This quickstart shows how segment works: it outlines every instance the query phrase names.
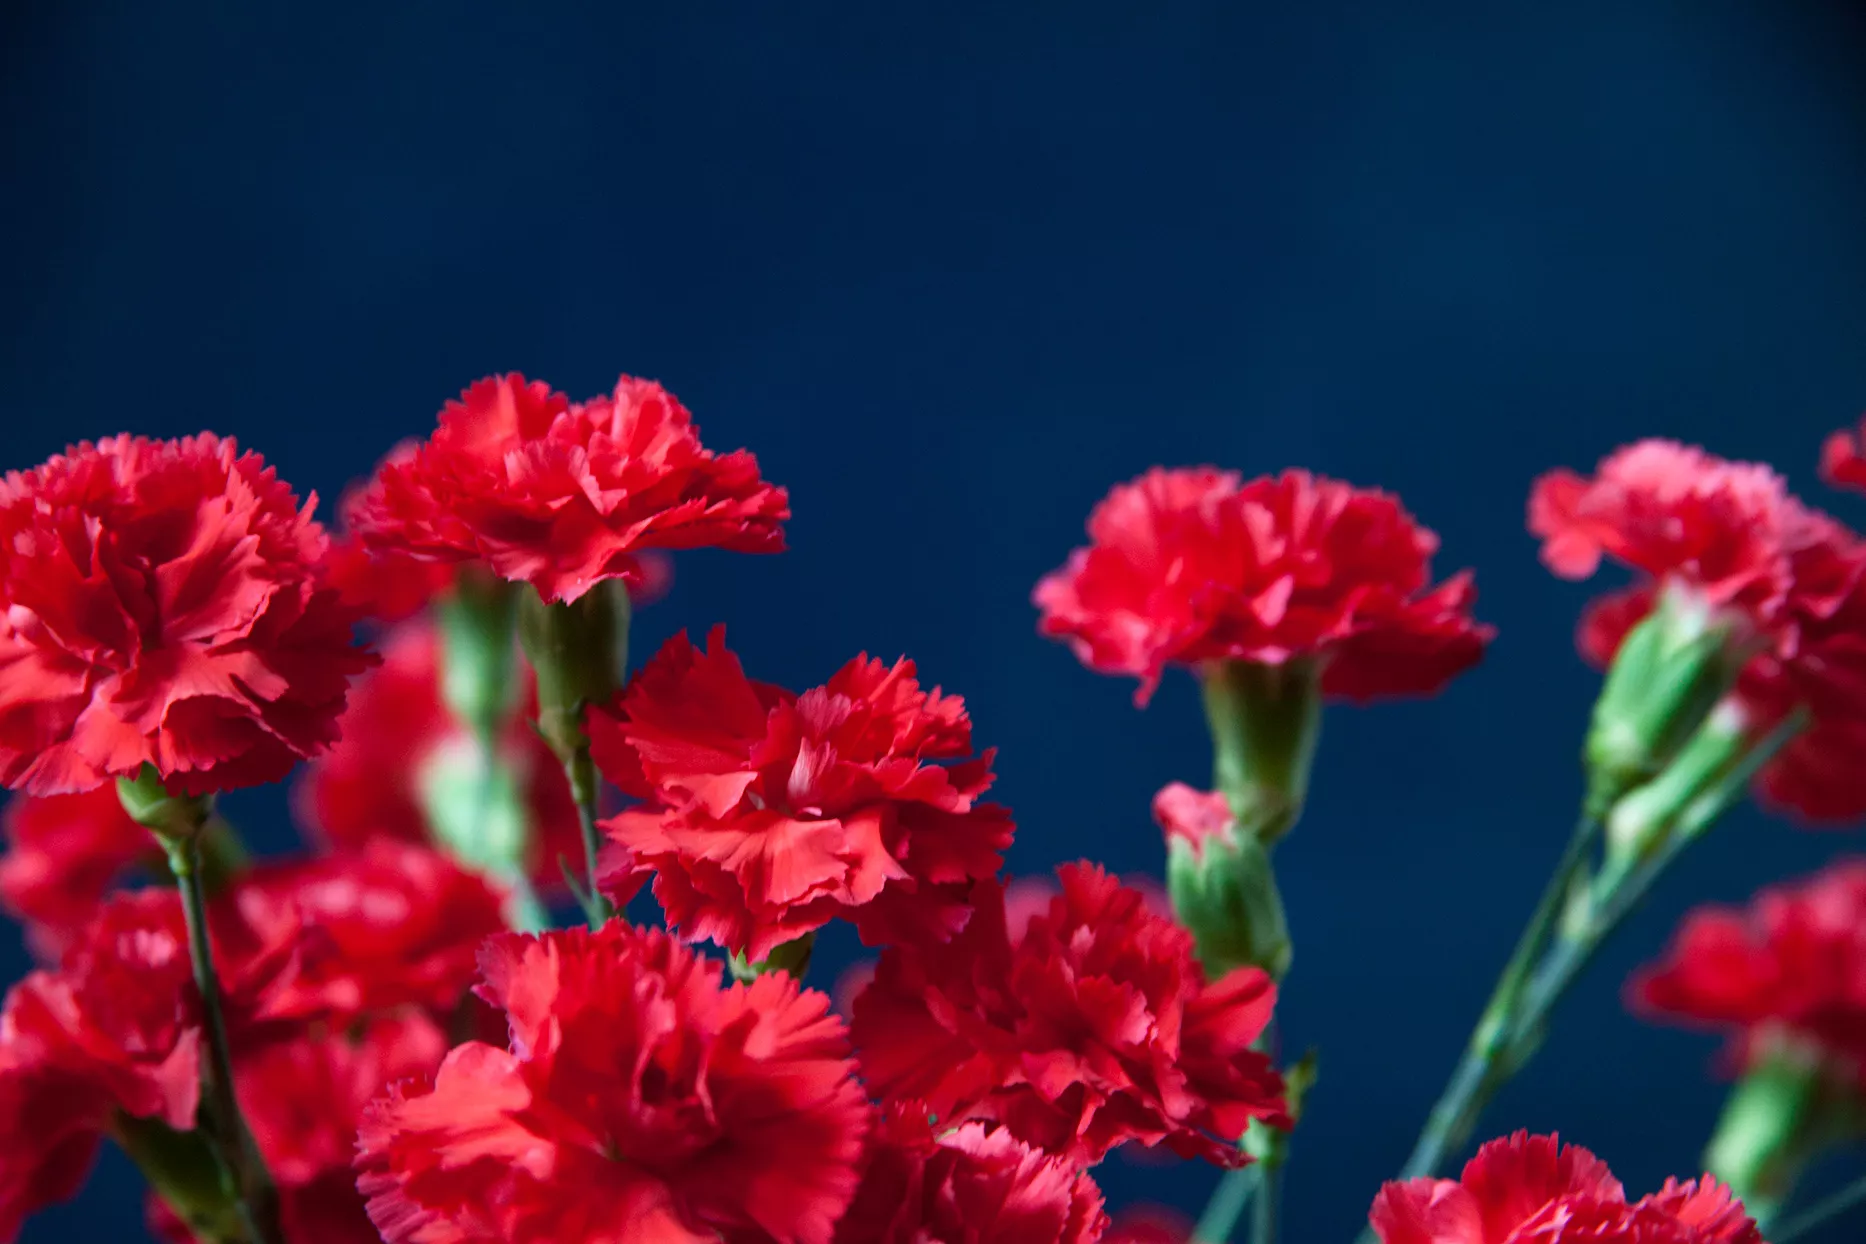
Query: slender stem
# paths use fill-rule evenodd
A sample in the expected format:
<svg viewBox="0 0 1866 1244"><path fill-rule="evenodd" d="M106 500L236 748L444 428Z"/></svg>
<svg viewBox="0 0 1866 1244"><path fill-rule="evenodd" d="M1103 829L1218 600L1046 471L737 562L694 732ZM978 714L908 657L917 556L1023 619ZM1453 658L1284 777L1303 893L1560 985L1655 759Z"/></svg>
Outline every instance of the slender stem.
<svg viewBox="0 0 1866 1244"><path fill-rule="evenodd" d="M1260 1186L1263 1172L1259 1166L1252 1165L1225 1172L1199 1220L1191 1238L1191 1244L1228 1244L1234 1226Z"/></svg>
<svg viewBox="0 0 1866 1244"><path fill-rule="evenodd" d="M615 913L614 907L598 889L600 838L596 822L599 785L589 746L586 740L573 753L565 765L571 790L577 807L585 858L587 890L581 891L586 917L592 929L600 929Z"/></svg>
<svg viewBox="0 0 1866 1244"><path fill-rule="evenodd" d="M204 1105L212 1141L231 1180L254 1244L280 1244L278 1193L240 1109L234 1088L231 1054L207 924L205 894L199 867L199 829L167 841L169 863L180 891L194 979L201 999L209 1059L204 1078Z"/></svg>
<svg viewBox="0 0 1866 1244"><path fill-rule="evenodd" d="M1280 1159L1264 1161L1256 1194L1251 1203L1252 1210L1250 1240L1252 1244L1275 1244L1279 1227L1282 1163Z"/></svg>
<svg viewBox="0 0 1866 1244"><path fill-rule="evenodd" d="M1773 1244L1786 1244L1819 1228L1852 1208L1866 1205L1866 1176L1862 1176L1829 1197L1825 1198L1772 1231L1770 1237Z"/></svg>
<svg viewBox="0 0 1866 1244"><path fill-rule="evenodd" d="M1399 1177L1406 1180L1436 1173L1450 1153L1465 1142L1476 1116L1499 1085L1498 1059L1510 1042L1512 1020L1531 970L1546 948L1564 902L1585 863L1589 849L1599 832L1599 822L1584 813L1576 824L1564 852L1514 950L1447 1085L1437 1102Z"/></svg>

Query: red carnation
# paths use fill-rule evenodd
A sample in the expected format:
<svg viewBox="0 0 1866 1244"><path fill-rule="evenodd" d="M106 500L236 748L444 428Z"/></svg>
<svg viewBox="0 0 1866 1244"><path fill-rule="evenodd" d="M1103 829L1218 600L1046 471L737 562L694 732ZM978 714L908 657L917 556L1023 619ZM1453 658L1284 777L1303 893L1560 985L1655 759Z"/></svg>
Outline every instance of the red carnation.
<svg viewBox="0 0 1866 1244"><path fill-rule="evenodd" d="M270 782L333 741L349 678L370 662L349 640L353 615L315 581L326 537L285 484L254 454L240 454L232 441L205 434L178 442L122 437L78 445L29 473L9 473L0 487L0 784L42 795L85 790L152 765L180 791L199 793Z"/></svg>
<svg viewBox="0 0 1866 1244"><path fill-rule="evenodd" d="M1834 486L1856 490L1866 490L1866 419L1855 429L1844 429L1834 432L1824 444L1820 463L1822 478Z"/></svg>
<svg viewBox="0 0 1866 1244"><path fill-rule="evenodd" d="M106 1092L83 1077L46 1063L16 1057L12 1050L0 1048L0 1244L13 1244L27 1217L49 1206L69 1200L79 1192L94 1163L113 1104Z"/></svg>
<svg viewBox="0 0 1866 1244"><path fill-rule="evenodd" d="M638 674L611 710L590 714L594 758L613 783L646 802L603 823L621 854L609 881L625 897L649 870L670 923L688 940L710 939L753 960L839 916L850 918L869 945L921 936L946 937L963 922L972 881L994 875L1014 832L1007 810L979 799L992 782L991 752L974 756L970 723L961 698L921 689L912 661L852 660L823 686L798 695L748 679L717 627L702 652L680 633Z"/></svg>
<svg viewBox="0 0 1866 1244"><path fill-rule="evenodd" d="M1831 1067L1866 1087L1866 857L1842 861L1803 883L1761 891L1746 909L1706 906L1687 916L1664 957L1635 976L1629 992L1637 1008L1651 1016L1731 1033L1735 1066L1745 1068L1784 1036L1825 1055Z"/></svg>
<svg viewBox="0 0 1866 1244"><path fill-rule="evenodd" d="M237 912L244 927L257 928L288 920L303 930L296 940L297 967L288 992L271 1007L270 1014L347 1017L412 1005L448 1011L458 1003L472 981L480 942L505 928L501 897L483 879L429 848L379 839L359 851L302 861L272 864L251 871L219 902Z"/></svg>
<svg viewBox="0 0 1866 1244"><path fill-rule="evenodd" d="M836 1244L1097 1244L1107 1223L1098 1186L1077 1168L1019 1142L1006 1131L974 1123L937 1135L922 1106L905 1104L890 1110L871 1136L867 1164L858 1192L835 1233Z"/></svg>
<svg viewBox="0 0 1866 1244"><path fill-rule="evenodd" d="M1295 470L1242 483L1239 474L1207 468L1153 469L1132 483L1116 486L1092 513L1087 527L1092 543L1039 583L1032 598L1042 613L1040 633L1066 639L1084 664L1100 672L1138 676L1137 703L1149 699L1165 667L1231 659L1273 665L1304 659L1325 660L1321 684L1325 694L1358 701L1435 692L1479 659L1492 632L1469 617L1476 593L1467 572L1427 590L1437 537L1417 523L1393 497Z"/></svg>
<svg viewBox="0 0 1866 1244"><path fill-rule="evenodd" d="M508 1013L512 1052L473 1041L452 1050L431 1082L398 1089L372 1107L361 1132L359 1168L371 1215L390 1244L499 1241L505 1244L620 1244L624 1241L774 1240L781 1244L825 1244L856 1188L867 1110L841 1022L829 1014L828 1000L781 973L722 989L717 967L663 933L612 922L599 931L499 936L486 944L482 996Z"/></svg>
<svg viewBox="0 0 1866 1244"><path fill-rule="evenodd" d="M160 852L148 831L128 818L114 784L75 794L41 797L19 795L9 802L1 819L8 846L0 861L0 904L26 926L27 942L40 960L55 962L96 911L100 900L139 864L159 858Z"/></svg>
<svg viewBox="0 0 1866 1244"><path fill-rule="evenodd" d="M442 411L436 432L410 455L385 462L348 517L371 550L445 562L481 560L504 578L531 583L547 601L574 601L600 581L639 578L638 555L643 549L717 547L747 552L780 552L789 511L786 493L760 479L755 458L743 451L718 456L702 447L688 410L657 383L624 376L611 395L576 404L543 384L514 374L480 380Z"/></svg>
<svg viewBox="0 0 1866 1244"><path fill-rule="evenodd" d="M1723 461L1700 450L1664 441L1644 441L1608 457L1592 480L1559 470L1537 481L1530 503L1530 529L1544 539L1543 560L1563 577L1586 578L1605 556L1623 562L1648 578L1591 604L1579 630L1579 649L1595 665L1608 666L1628 633L1656 607L1661 590L1672 591L1734 623L1751 655L1741 672L1731 709L1748 732L1761 737L1797 707L1809 710L1810 724L1759 774L1757 786L1767 799L1816 821L1843 821L1866 813L1866 777L1854 761L1866 739L1866 545L1835 521L1800 504L1767 466Z"/></svg>
<svg viewBox="0 0 1866 1244"><path fill-rule="evenodd" d="M295 793L302 819L332 845L349 849L379 837L408 842L428 842L431 828L424 807L424 792L431 783L471 781L461 775L478 769L475 743L441 700L441 645L432 625L417 622L393 631L383 642L383 664L358 683L341 723L344 738L308 768ZM518 779L533 834L532 873L545 882L561 881L560 859L580 859L583 851L576 811L562 767L531 724L534 697L530 669L520 663L521 709L507 724L500 760Z"/></svg>
<svg viewBox="0 0 1866 1244"><path fill-rule="evenodd" d="M1669 1179L1660 1192L1631 1203L1604 1163L1584 1148L1559 1145L1558 1137L1520 1133L1484 1144L1456 1181L1427 1178L1385 1184L1373 1203L1369 1221L1384 1244L1763 1244L1758 1229L1729 1191L1710 1177L1683 1183Z"/></svg>
<svg viewBox="0 0 1866 1244"><path fill-rule="evenodd" d="M1080 1164L1098 1161L1112 1148L1129 1140L1232 1167L1247 1161L1235 1144L1253 1118L1286 1125L1281 1081L1267 1057L1251 1048L1270 1020L1276 987L1262 970L1244 967L1208 983L1195 958L1191 934L1148 909L1143 897L1093 865L1060 868L1061 892L1016 942L1007 931L1002 892L993 881L978 885L975 912L964 930L947 945L900 946L883 953L875 981L856 1001L854 1031L868 1085L886 1099L923 1101L942 1122L976 1119L1001 1123L1020 1140Z"/></svg>

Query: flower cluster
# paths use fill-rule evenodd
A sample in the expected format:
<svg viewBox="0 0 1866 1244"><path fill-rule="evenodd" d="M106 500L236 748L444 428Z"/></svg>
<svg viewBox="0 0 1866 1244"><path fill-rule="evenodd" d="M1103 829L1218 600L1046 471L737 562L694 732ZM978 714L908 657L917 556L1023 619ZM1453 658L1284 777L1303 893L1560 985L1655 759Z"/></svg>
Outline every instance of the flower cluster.
<svg viewBox="0 0 1866 1244"><path fill-rule="evenodd" d="M667 585L667 549L781 550L790 503L745 451L715 454L665 388L624 376L611 394L580 403L516 374L479 380L345 498L336 541L258 458L217 437L105 439L0 481L0 784L9 789L0 895L40 963L0 1003L0 1244L40 1209L76 1194L107 1141L148 1177L150 1230L181 1244L1183 1244L1193 1230L1174 1210L1108 1211L1093 1168L1121 1148L1199 1160L1225 1172L1198 1236L1226 1239L1243 1200L1258 1196L1257 1244L1273 1244L1277 1186L1316 1066L1280 1061L1275 1014L1294 945L1271 852L1301 819L1323 702L1434 694L1480 661L1489 641L1469 572L1434 581L1435 538L1391 496L1294 470L1254 479L1210 468L1149 471L1095 507L1086 546L1036 586L1039 626L1095 670L1138 679L1143 703L1174 664L1198 676L1213 743L1211 789L1170 782L1152 800L1165 840L1165 882L1073 862L1044 877L1003 876L1016 829L963 699L922 683L915 661L858 656L801 693L750 678L716 626L701 647L679 632L624 682L631 612ZM1744 1136L1712 1143L1712 1175L1633 1200L1592 1153L1524 1132L1482 1147L1457 1181L1432 1177L1544 1036L1553 1004L1669 858L1753 779L1766 799L1823 822L1866 813L1866 541L1792 498L1773 471L1651 441L1534 487L1529 520L1555 573L1581 579L1611 558L1640 577L1587 612L1581 649L1609 671L1587 747L1591 789L1580 831L1406 1172L1373 1200L1369 1231L1385 1244L1759 1244L1801 1161L1832 1136L1772 1078L1783 1050L1854 1099L1866 1080L1866 864L1848 863L1742 911L1701 911L1633 989L1642 1008L1733 1033ZM218 792L281 779L303 761L293 806L305 849L257 860L213 801ZM835 999L804 984L821 930L838 920L880 956L845 970ZM1830 479L1866 482L1856 438L1828 445ZM616 917L648 889L662 928ZM574 896L590 928L553 926Z"/></svg>

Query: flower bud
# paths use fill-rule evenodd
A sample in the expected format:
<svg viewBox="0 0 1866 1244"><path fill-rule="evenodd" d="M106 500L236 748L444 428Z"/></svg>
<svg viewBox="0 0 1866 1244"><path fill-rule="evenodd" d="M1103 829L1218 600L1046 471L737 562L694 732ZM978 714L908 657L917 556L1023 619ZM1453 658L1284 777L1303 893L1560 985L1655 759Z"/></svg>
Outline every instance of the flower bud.
<svg viewBox="0 0 1866 1244"><path fill-rule="evenodd" d="M1740 615L1711 607L1710 603L1679 584L1669 584L1661 591L1657 607L1628 633L1618 649L1597 699L1584 749L1588 778L1587 810L1603 818L1623 794L1660 773L1698 731L1719 700L1731 689L1747 655Z"/></svg>
<svg viewBox="0 0 1866 1244"><path fill-rule="evenodd" d="M1313 661L1294 660L1274 665L1248 661L1214 662L1202 671L1203 698L1214 747L1214 786L1224 795L1242 833L1268 846L1289 830L1300 816L1320 727L1319 669Z"/></svg>
<svg viewBox="0 0 1866 1244"><path fill-rule="evenodd" d="M1732 1090L1704 1156L1707 1169L1730 1186L1752 1216L1765 1223L1787 1201L1808 1164L1825 1149L1847 1142L1866 1124L1850 1070L1833 1066L1817 1049L1786 1037L1766 1041Z"/></svg>
<svg viewBox="0 0 1866 1244"><path fill-rule="evenodd" d="M1177 921L1193 934L1199 959L1213 980L1240 966L1259 966L1279 980L1289 969L1292 951L1281 899L1265 846L1252 835L1242 833L1225 797L1173 782L1155 796L1153 813L1166 835L1168 888Z"/></svg>

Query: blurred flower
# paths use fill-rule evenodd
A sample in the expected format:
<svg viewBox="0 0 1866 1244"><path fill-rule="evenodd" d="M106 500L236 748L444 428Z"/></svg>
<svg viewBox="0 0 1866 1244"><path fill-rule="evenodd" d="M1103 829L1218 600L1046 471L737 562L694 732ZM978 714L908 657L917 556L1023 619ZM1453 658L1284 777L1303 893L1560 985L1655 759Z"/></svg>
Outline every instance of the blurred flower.
<svg viewBox="0 0 1866 1244"><path fill-rule="evenodd" d="M1761 465L1729 462L1671 441L1642 441L1605 458L1592 480L1559 470L1538 480L1530 501L1530 529L1544 539L1543 560L1563 578L1590 576L1603 557L1621 561L1647 578L1592 603L1581 624L1577 644L1590 663L1612 666L1635 629L1663 605L1734 655L1724 684L1735 678L1730 710L1749 737L1759 739L1796 710L1807 710L1812 721L1757 775L1757 789L1767 800L1818 821L1850 820L1866 812L1866 776L1853 761L1866 741L1866 546L1845 527L1793 499L1776 473ZM1627 703L1655 703L1651 687L1632 687ZM1713 686L1695 709L1701 721L1721 689ZM1680 642L1673 649L1697 660Z"/></svg>
<svg viewBox="0 0 1866 1244"><path fill-rule="evenodd" d="M353 1170L359 1122L365 1108L391 1085L413 1077L432 1076L448 1049L445 1035L426 1017L405 1013L372 1021L355 1032L299 1036L261 1046L238 1061L235 1074L242 1109L281 1194L282 1220L287 1240L309 1244L378 1244L381 1238L369 1218ZM158 1237L176 1244L197 1238L163 1201L152 1195L148 1215Z"/></svg>
<svg viewBox="0 0 1866 1244"><path fill-rule="evenodd" d="M911 660L887 665L862 655L802 696L749 680L717 627L702 652L680 633L640 672L610 710L592 710L589 725L595 761L612 783L647 803L603 822L616 854L606 882L623 902L649 871L670 924L688 941L710 939L755 961L841 915L872 945L910 937L948 937L964 919L971 884L995 874L1014 831L1007 810L979 799L992 782L991 752L975 755L963 700L920 688Z"/></svg>
<svg viewBox="0 0 1866 1244"><path fill-rule="evenodd" d="M1710 1178L1682 1183L1670 1179L1659 1192L1629 1204L1622 1186L1596 1156L1579 1146L1560 1146L1557 1137L1521 1133L1483 1145L1457 1181L1426 1178L1385 1184L1373 1203L1369 1221L1385 1244L1763 1244L1755 1224L1725 1188Z"/></svg>
<svg viewBox="0 0 1866 1244"><path fill-rule="evenodd" d="M1270 1020L1277 990L1265 972L1249 967L1208 982L1194 957L1191 934L1148 909L1143 897L1090 864L1060 868L1061 892L1016 942L1009 936L1001 890L992 882L978 885L973 918L949 945L897 945L883 953L875 981L856 1001L854 1032L867 1085L887 1101L923 1101L944 1124L971 1119L1001 1123L1018 1139L1075 1162L1097 1162L1114 1146L1131 1141L1234 1167L1248 1160L1235 1144L1252 1119L1283 1122L1282 1083L1267 1057L1251 1048Z"/></svg>
<svg viewBox="0 0 1866 1244"><path fill-rule="evenodd" d="M399 1086L372 1107L361 1130L359 1169L371 1216L389 1244L482 1238L525 1244L603 1244L624 1240L770 1239L781 1244L826 1244L856 1188L868 1108L855 1078L843 1023L829 1015L828 999L779 974L721 989L716 967L664 934L610 922L602 930L492 938L483 956L484 996L507 1010L512 1052L471 1041L452 1050L431 1082Z"/></svg>
<svg viewBox="0 0 1866 1244"><path fill-rule="evenodd" d="M702 447L688 410L658 384L623 376L612 395L576 404L544 385L514 374L480 380L442 410L437 431L410 454L386 461L345 517L371 551L443 562L482 561L504 578L531 583L546 601L573 601L603 580L641 580L638 554L649 548L721 547L748 552L779 552L789 508L785 491L761 480L754 457L742 451L718 456Z"/></svg>
<svg viewBox="0 0 1866 1244"><path fill-rule="evenodd" d="M370 662L349 640L354 615L315 581L326 536L292 492L255 454L240 454L232 441L205 434L176 442L122 436L76 446L32 471L7 474L0 491L0 785L44 795L86 790L152 766L176 789L192 794L271 782L334 740L348 680Z"/></svg>
<svg viewBox="0 0 1866 1244"><path fill-rule="evenodd" d="M1155 1205L1132 1206L1115 1214L1101 1244L1186 1244L1193 1239L1194 1222L1170 1207Z"/></svg>
<svg viewBox="0 0 1866 1244"><path fill-rule="evenodd" d="M1492 631L1469 617L1475 593L1467 573L1429 589L1429 562L1438 542L1389 496L1295 470L1243 482L1238 474L1209 468L1153 469L1132 483L1116 486L1089 517L1090 547L1076 550L1063 568L1043 578L1034 592L1042 634L1066 639L1083 663L1098 671L1139 677L1138 703L1148 700L1167 665L1235 661L1275 666L1294 661L1319 661L1322 694L1359 701L1433 692L1480 659Z"/></svg>
<svg viewBox="0 0 1866 1244"><path fill-rule="evenodd" d="M244 875L219 902L239 912L247 926L259 927L284 915L303 926L297 947L298 964L289 989L271 1010L274 1015L351 1017L413 1005L443 1012L455 1007L473 980L481 941L505 928L501 896L482 879L430 848L383 839L369 842L361 850L305 860L266 864Z"/></svg>
<svg viewBox="0 0 1866 1244"><path fill-rule="evenodd" d="M41 797L16 795L0 815L8 847L0 860L0 905L25 925L28 945L41 961L54 962L95 914L100 900L140 863L160 857L150 833L128 817L113 784L76 794Z"/></svg>
<svg viewBox="0 0 1866 1244"><path fill-rule="evenodd" d="M1836 431L1824 443L1820 464L1822 478L1833 486L1857 490L1866 490L1866 418L1858 427Z"/></svg>
<svg viewBox="0 0 1866 1244"><path fill-rule="evenodd" d="M459 801L460 814L485 836L517 837L512 849L522 851L526 834L530 834L530 872L542 882L561 885L560 859L581 859L582 847L576 811L562 767L530 724L533 698L531 672L518 662L513 675L520 680L519 709L506 720L499 759L515 788L495 787L480 774L478 747L465 726L456 721L441 699L441 647L433 626L421 621L397 628L383 639L383 665L359 682L341 723L343 738L305 771L294 790L301 819L332 846L350 849L377 838L419 843L432 840L438 797Z"/></svg>
<svg viewBox="0 0 1866 1244"><path fill-rule="evenodd" d="M870 1136L866 1166L858 1192L835 1233L836 1244L1096 1244L1106 1223L1100 1191L1090 1177L1072 1165L1020 1143L1004 1129L973 1123L936 1134L923 1107L906 1103L888 1111Z"/></svg>

